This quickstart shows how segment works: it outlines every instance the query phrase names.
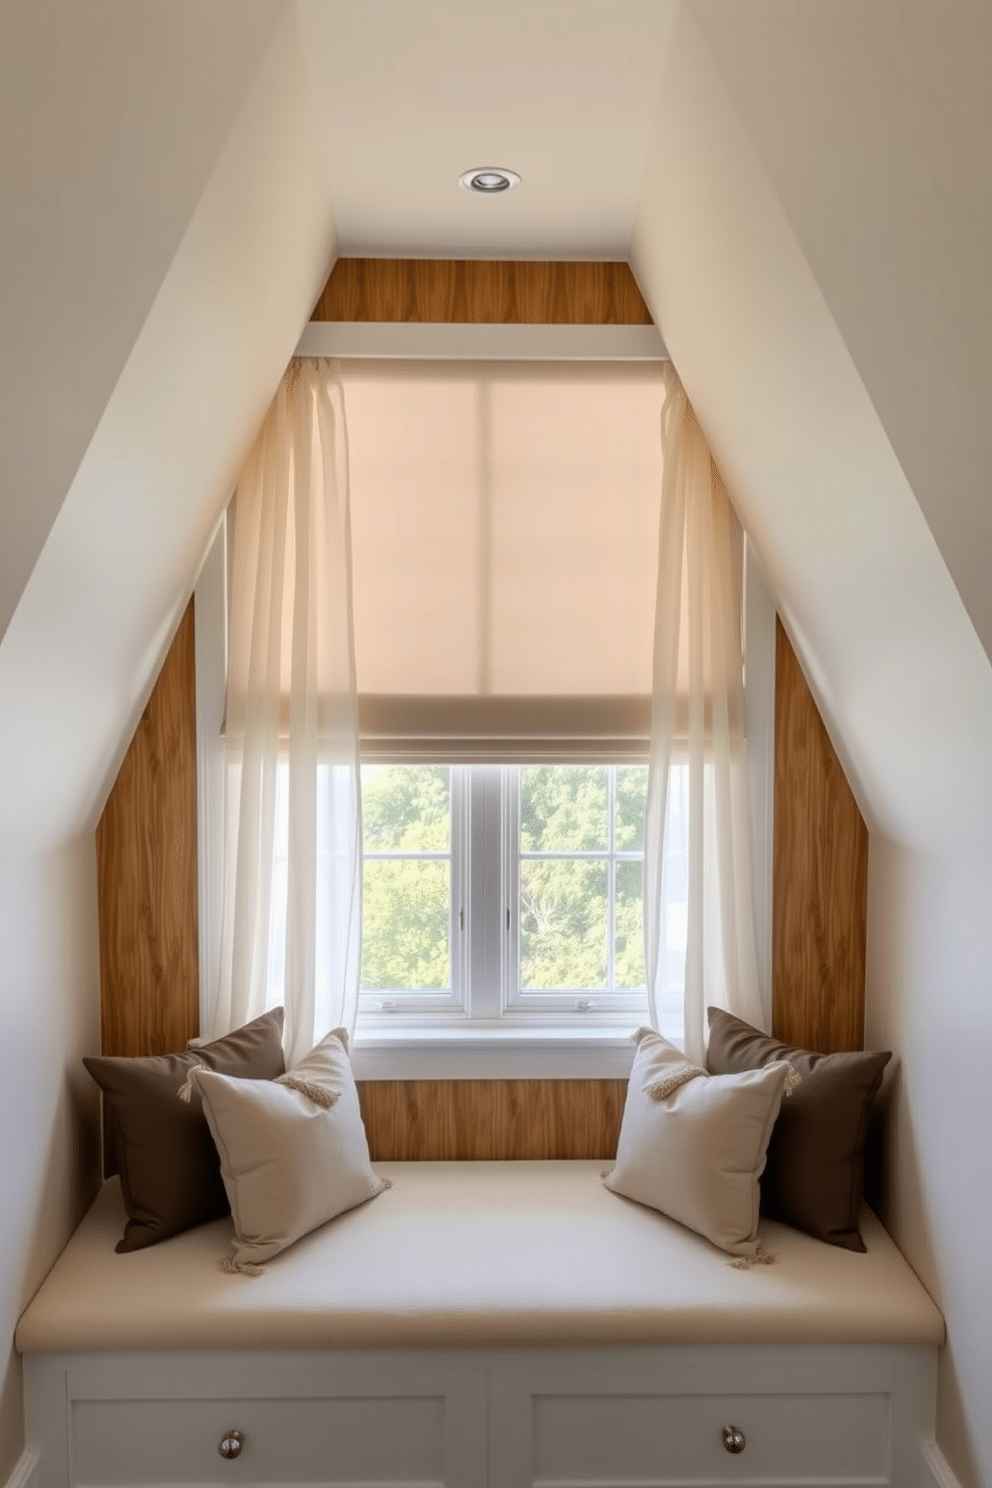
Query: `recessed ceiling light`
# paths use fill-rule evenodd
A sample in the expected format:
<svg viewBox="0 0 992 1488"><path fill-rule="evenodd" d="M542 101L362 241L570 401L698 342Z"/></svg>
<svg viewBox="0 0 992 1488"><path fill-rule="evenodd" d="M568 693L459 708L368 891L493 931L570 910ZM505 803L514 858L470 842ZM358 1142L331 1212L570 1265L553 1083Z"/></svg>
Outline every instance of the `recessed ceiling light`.
<svg viewBox="0 0 992 1488"><path fill-rule="evenodd" d="M487 167L467 171L459 179L459 183L464 189L482 194L497 194L511 189L520 184L520 176L515 172L501 168Z"/></svg>

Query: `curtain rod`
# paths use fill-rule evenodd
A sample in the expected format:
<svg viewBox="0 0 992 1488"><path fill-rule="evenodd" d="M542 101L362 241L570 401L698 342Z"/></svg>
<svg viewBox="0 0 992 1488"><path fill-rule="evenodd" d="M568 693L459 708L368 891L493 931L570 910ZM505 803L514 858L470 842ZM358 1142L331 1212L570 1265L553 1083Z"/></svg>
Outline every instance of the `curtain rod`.
<svg viewBox="0 0 992 1488"><path fill-rule="evenodd" d="M653 362L668 360L668 354L656 325L591 325L365 322L309 322L305 328L296 349L296 357L378 358L389 359L500 361L630 361Z"/></svg>

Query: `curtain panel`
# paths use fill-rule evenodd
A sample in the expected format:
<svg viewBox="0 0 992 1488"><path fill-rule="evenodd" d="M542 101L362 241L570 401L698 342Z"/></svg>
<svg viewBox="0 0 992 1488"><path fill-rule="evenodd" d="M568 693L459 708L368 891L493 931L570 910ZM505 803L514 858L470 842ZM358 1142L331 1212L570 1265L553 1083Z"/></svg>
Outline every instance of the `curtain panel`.
<svg viewBox="0 0 992 1488"><path fill-rule="evenodd" d="M348 466L343 400L337 364L318 358L291 362L244 465L233 504L225 742L227 773L224 909L214 1037L283 1000L287 1061L299 1060L330 1027L353 1029L357 1010L361 913L361 826L358 724L352 615Z"/></svg>
<svg viewBox="0 0 992 1488"><path fill-rule="evenodd" d="M752 877L739 591L734 558L736 521L719 472L676 372L670 363L664 369L665 396L662 414L663 469L653 659L651 733L645 840L644 927L649 1004L654 1027L669 1026L682 1001L685 1052L696 1064L705 1062L706 1006L717 1005L765 1030L770 1019L759 986ZM675 882L678 857L664 853L666 833L675 830L675 816L686 831L685 882ZM688 798L675 804L672 798L672 764L676 749L688 766Z"/></svg>

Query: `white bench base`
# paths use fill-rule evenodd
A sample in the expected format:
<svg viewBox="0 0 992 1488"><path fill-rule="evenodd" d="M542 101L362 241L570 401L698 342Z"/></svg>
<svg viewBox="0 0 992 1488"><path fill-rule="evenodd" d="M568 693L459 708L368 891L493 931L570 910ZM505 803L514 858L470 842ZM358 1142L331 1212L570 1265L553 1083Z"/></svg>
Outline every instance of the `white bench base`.
<svg viewBox="0 0 992 1488"><path fill-rule="evenodd" d="M904 1346L708 1346L677 1348L497 1351L343 1351L323 1352L36 1355L26 1359L27 1434L40 1462L36 1488L111 1485L388 1485L499 1488L586 1484L667 1488L722 1484L918 1488L922 1448L933 1433L937 1350ZM235 1429L245 1438L237 1460L223 1459L219 1443ZM746 1437L744 1451L732 1455L722 1443L723 1428L735 1428Z"/></svg>
<svg viewBox="0 0 992 1488"><path fill-rule="evenodd" d="M118 1194L106 1189L18 1325L17 1344L24 1354L27 1447L40 1458L33 1488L148 1488L152 1485L446 1485L450 1488L641 1488L735 1484L756 1488L918 1488L923 1447L933 1434L941 1316L876 1220L866 1216L867 1256L837 1251L781 1226L761 1226L778 1262L741 1272L716 1248L661 1216L608 1194L599 1181L599 1163L380 1164L394 1188L274 1259L259 1279L224 1275L218 1262L229 1251L230 1221L219 1221L142 1253L113 1254L122 1223ZM245 1437L239 1456L225 1461L218 1445L234 1429ZM747 1445L734 1455L722 1443L725 1427L742 1433Z"/></svg>

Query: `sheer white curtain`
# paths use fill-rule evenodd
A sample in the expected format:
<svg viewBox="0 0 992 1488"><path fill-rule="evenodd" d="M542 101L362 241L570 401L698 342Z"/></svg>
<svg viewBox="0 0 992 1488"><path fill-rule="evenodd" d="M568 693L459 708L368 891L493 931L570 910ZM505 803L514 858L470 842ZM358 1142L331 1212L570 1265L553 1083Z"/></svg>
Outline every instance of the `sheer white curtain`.
<svg viewBox="0 0 992 1488"><path fill-rule="evenodd" d="M679 378L670 364L666 367L662 430L663 477L653 666L652 727L645 844L645 943L649 1004L655 1027L670 1026L674 998L684 1002L684 1049L693 1062L704 1063L707 1005L718 1005L760 1028L768 1028L759 985L756 949L744 711L739 584L735 582L732 538L734 519L724 486ZM684 832L685 856L663 852L666 832ZM684 882L675 882L675 870L684 860Z"/></svg>
<svg viewBox="0 0 992 1488"><path fill-rule="evenodd" d="M353 1028L357 1009L361 907L361 833L359 755L351 599L351 555L344 409L336 363L300 359L291 363L248 456L234 501L226 722L227 804L224 905L215 1037L283 1001L287 1059L292 1063L332 1026Z"/></svg>

